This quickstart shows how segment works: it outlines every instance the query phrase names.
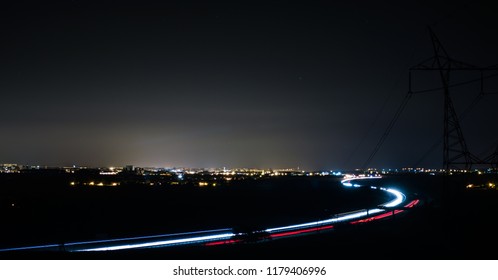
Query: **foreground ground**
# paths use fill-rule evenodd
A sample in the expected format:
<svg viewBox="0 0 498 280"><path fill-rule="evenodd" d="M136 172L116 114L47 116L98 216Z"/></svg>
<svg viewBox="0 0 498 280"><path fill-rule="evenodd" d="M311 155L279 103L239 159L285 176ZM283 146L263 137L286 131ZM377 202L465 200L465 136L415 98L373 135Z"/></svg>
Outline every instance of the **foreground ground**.
<svg viewBox="0 0 498 280"><path fill-rule="evenodd" d="M441 192L441 196L434 195L427 198L421 206L394 217L374 222L338 227L331 231L304 236L287 238L265 242L258 242L213 246L208 247L204 246L171 247L111 252L89 253L53 252L3 254L2 257L9 259L171 259L278 259L349 259L353 260L376 259L460 259L464 260L495 259L494 253L498 248L498 240L495 236L496 217L498 216L498 190L467 190L460 188L448 189L446 185L435 191L436 195Z"/></svg>

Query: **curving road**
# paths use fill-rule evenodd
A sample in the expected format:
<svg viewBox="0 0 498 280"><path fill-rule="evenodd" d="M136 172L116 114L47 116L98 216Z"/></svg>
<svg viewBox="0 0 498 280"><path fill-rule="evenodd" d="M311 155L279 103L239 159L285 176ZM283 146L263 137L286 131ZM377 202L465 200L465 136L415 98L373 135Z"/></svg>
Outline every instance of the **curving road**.
<svg viewBox="0 0 498 280"><path fill-rule="evenodd" d="M406 204L406 196L401 192L393 188L386 188L370 186L370 188L388 192L394 199L370 209L361 209L345 213L339 213L328 219L284 226L265 229L265 230L243 233L234 233L231 228L162 235L128 238L59 244L14 248L0 249L0 252L10 251L33 250L61 250L73 252L108 251L152 248L193 244L200 244L211 246L247 242L263 241L318 232L333 229L336 224L342 223L359 224L381 219L392 216L414 207L419 203L418 199L412 200ZM358 181L365 180L380 179L382 176L367 176L363 177L349 176L344 178L341 182L344 187L351 187L355 188L364 187L368 187L358 183Z"/></svg>

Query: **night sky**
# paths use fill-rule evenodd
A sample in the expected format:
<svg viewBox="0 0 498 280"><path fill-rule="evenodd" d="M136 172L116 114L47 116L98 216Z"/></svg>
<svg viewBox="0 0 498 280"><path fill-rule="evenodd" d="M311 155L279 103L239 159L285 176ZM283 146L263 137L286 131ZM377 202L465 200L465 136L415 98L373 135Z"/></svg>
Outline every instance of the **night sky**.
<svg viewBox="0 0 498 280"><path fill-rule="evenodd" d="M0 163L59 166L98 166L213 167L298 168L310 170L347 169L361 167L372 151L408 90L408 68L434 55L427 26L432 28L452 57L478 66L498 65L498 8L489 1L452 1L448 3L433 1L153 1L40 1L36 4L23 1L11 1L0 6L0 129ZM372 167L387 168L413 166L443 134L443 117L442 92L414 95L386 141L372 162ZM461 121L471 152L478 154L490 153L498 138L496 126L498 98L497 94L487 96ZM457 112L461 112L479 92L479 84L474 83L452 90ZM414 76L414 89L440 87L437 73ZM426 167L442 167L442 146L438 147L420 165ZM455 73L454 82L477 78L479 73ZM497 79L489 78L485 84L486 90L498 92Z"/></svg>

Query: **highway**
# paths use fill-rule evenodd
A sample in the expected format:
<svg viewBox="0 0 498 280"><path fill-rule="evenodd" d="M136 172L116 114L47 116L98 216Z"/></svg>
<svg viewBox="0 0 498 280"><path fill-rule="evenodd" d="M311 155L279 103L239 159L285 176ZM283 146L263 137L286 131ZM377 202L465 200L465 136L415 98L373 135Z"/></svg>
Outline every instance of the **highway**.
<svg viewBox="0 0 498 280"><path fill-rule="evenodd" d="M69 243L0 249L0 252L17 251L55 251L78 252L107 251L142 249L195 244L207 246L227 245L237 243L270 241L275 239L291 237L331 230L337 225L346 223L353 224L360 224L382 219L401 213L416 206L420 201L416 199L407 202L406 195L394 188L386 188L359 184L363 180L373 180L383 178L379 176L346 176L341 182L344 187L351 188L363 188L368 187L389 193L392 199L371 209L360 209L344 213L339 213L332 215L327 219L264 229L250 232L234 233L233 229L227 228L149 236Z"/></svg>

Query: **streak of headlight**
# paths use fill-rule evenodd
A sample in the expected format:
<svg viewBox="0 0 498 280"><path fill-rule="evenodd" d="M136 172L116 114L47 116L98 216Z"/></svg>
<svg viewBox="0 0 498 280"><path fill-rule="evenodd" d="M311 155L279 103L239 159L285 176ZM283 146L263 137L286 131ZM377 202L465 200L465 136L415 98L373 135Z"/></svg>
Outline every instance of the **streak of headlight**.
<svg viewBox="0 0 498 280"><path fill-rule="evenodd" d="M380 190L386 191L391 193L395 195L396 197L395 199L391 201L381 205L381 206L388 207L392 207L396 206L400 204L405 200L405 195L400 192L396 190L383 188L381 186ZM350 183L350 181L370 179L378 179L383 178L380 176L375 176L371 177L355 177L347 178L341 181L341 182L344 186L351 187L351 186L360 187L360 185L358 184L354 184ZM372 189L376 189L376 187L372 186L371 187Z"/></svg>
<svg viewBox="0 0 498 280"><path fill-rule="evenodd" d="M366 216L373 214L384 212L385 211L381 209L376 208L374 209L364 210L360 210L354 213L349 214L345 215L338 214L339 217L313 222L292 225L274 228L265 229L268 232L277 232L289 230L329 224L360 218ZM392 207L396 206L400 204L405 200L405 196L400 192L396 190L392 189L380 188L381 190L386 191L394 195L395 199L386 203L381 205L385 207ZM342 184L346 186L354 186L349 181L361 179L377 179L382 177L360 177L356 178L349 178L341 181Z"/></svg>
<svg viewBox="0 0 498 280"><path fill-rule="evenodd" d="M375 179L379 179L383 177L379 176L369 176L367 177L352 177L341 180L341 183L344 184L346 182L358 180Z"/></svg>
<svg viewBox="0 0 498 280"><path fill-rule="evenodd" d="M368 213L369 215L379 213L384 212L384 210L376 208L374 209L372 209L368 210Z"/></svg>
<svg viewBox="0 0 498 280"><path fill-rule="evenodd" d="M291 225L287 226L280 227L267 229L264 231L271 232L275 232L293 229L303 228L317 226L324 224L325 224L325 220L323 221L318 221L300 224Z"/></svg>
<svg viewBox="0 0 498 280"><path fill-rule="evenodd" d="M162 241L144 243L138 244L113 246L82 250L83 251L97 251L116 250L140 248L182 244L191 243L229 239L236 235L232 234L226 234L206 236ZM339 214L339 217L329 219L306 223L292 225L274 228L266 229L267 232L280 232L293 229L301 229L305 228L316 227L343 221L351 220L367 216L373 214L384 212L385 210L374 208L376 209L363 210L359 210L353 213L344 215ZM386 191L396 196L396 199L381 205L385 207L393 207L402 203L405 198L404 194L396 190L392 189L380 188L381 190ZM341 181L342 184L348 186L355 186L348 181L363 179L377 179L382 177L361 177L357 178L351 178Z"/></svg>
<svg viewBox="0 0 498 280"><path fill-rule="evenodd" d="M117 250L141 248L165 246L192 243L198 243L207 241L232 243L228 240L236 235L232 233L226 233L224 234L201 236L159 241L134 244L110 246L90 249L81 249L75 251L100 251ZM312 227L316 227L343 221L351 220L378 213L385 212L385 210L374 208L376 209L359 210L349 214L339 214L334 218L312 222L299 224L267 229L266 232L281 232L287 230L309 228L302 231L312 231ZM218 230L211 230L192 232L172 234L141 237L93 241L69 243L64 246L81 245L96 243L122 241L131 241L140 239L153 238L169 237L181 235L196 234L224 231L228 231L232 229L222 229ZM393 207L402 203L406 199L403 193L393 189L380 188L380 190L386 191L396 196L394 200L381 205L385 207ZM348 183L348 181L366 179L377 179L382 177L378 176L374 177L360 177L350 178L340 181L344 186L359 186L361 185ZM0 251L20 250L29 249L54 248L61 245L41 245L43 246L24 247L20 248L0 249ZM408 205L408 207L412 207L419 202L417 201ZM293 233L281 233L285 235L290 235ZM371 186L372 190L377 187Z"/></svg>
<svg viewBox="0 0 498 280"><path fill-rule="evenodd" d="M61 246L62 245L54 244L52 245L42 245L36 246L24 247L12 248L0 249L0 252L10 251L27 250L45 249L52 248L56 248Z"/></svg>
<svg viewBox="0 0 498 280"><path fill-rule="evenodd" d="M307 223L292 225L281 227L266 229L267 232L276 232L288 230L293 229L305 228L307 227L325 225L343 221L345 221L362 217L375 213L383 212L385 210L377 209L372 209L368 210L360 210L357 212L349 214L334 218L319 221Z"/></svg>
<svg viewBox="0 0 498 280"><path fill-rule="evenodd" d="M387 207L393 207L398 205L402 203L405 199L405 198L404 194L396 190L392 189L386 189L384 190L396 196L396 198L388 203L382 204L382 206Z"/></svg>
<svg viewBox="0 0 498 280"><path fill-rule="evenodd" d="M228 239L234 236L233 232L232 234L224 234L203 236L197 237L177 239L171 240L151 242L144 243L123 245L103 247L90 249L76 250L79 251L104 251L119 250L130 249L143 248L158 247L162 246L183 244L190 243L195 243L207 241L211 241L223 239Z"/></svg>
<svg viewBox="0 0 498 280"><path fill-rule="evenodd" d="M124 238L118 239L98 240L94 241L76 242L63 244L67 246L78 245L82 245L99 243L108 242L127 241L131 241L141 239L147 239L158 238L171 237L183 235L203 234L204 233L222 232L223 231L227 233L232 231L231 227L230 228L222 229L209 230L197 231L180 233L166 234L160 235L144 236L140 237Z"/></svg>
<svg viewBox="0 0 498 280"><path fill-rule="evenodd" d="M131 241L135 240L144 239L160 238L177 236L184 235L201 234L205 233L222 232L227 232L227 233L233 230L229 228L225 228L227 229L222 229L208 230L189 232L158 235L147 236L127 238L115 239L101 240L80 242L64 243L63 246L87 245L108 242ZM0 249L0 252L7 251L16 251L29 250L48 249L57 248L62 246L62 244L53 244L49 245L44 245L21 247Z"/></svg>

